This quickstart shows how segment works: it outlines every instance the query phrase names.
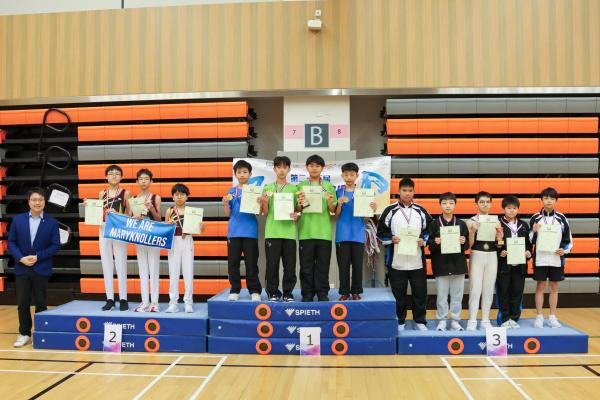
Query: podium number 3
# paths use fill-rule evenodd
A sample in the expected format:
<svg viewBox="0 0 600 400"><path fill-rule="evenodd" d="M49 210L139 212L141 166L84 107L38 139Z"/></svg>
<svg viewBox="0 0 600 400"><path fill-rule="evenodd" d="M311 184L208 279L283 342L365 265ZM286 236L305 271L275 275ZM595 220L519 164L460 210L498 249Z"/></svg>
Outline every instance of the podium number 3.
<svg viewBox="0 0 600 400"><path fill-rule="evenodd" d="M494 338L493 346L499 346L501 342L500 341L500 335L498 334L493 334L493 340Z"/></svg>

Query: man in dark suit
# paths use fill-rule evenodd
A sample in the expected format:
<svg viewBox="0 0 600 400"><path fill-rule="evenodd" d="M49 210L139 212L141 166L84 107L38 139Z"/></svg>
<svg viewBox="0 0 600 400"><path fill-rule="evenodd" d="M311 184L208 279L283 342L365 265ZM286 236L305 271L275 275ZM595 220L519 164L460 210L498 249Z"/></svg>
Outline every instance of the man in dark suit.
<svg viewBox="0 0 600 400"><path fill-rule="evenodd" d="M57 220L48 214L44 214L45 200L45 191L39 187L29 191L27 195L30 211L14 217L10 226L8 238L8 248L15 261L14 269L18 304L19 328L19 335L13 346L22 347L30 341L32 326L32 318L30 312L31 301L33 296L36 313L46 310L47 286L48 280L52 273L52 257L60 250L60 234Z"/></svg>

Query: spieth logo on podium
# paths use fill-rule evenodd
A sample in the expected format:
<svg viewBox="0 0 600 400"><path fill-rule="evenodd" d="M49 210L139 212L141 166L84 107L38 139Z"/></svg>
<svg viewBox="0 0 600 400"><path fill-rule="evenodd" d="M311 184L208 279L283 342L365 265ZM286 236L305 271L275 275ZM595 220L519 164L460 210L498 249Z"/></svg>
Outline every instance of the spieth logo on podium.
<svg viewBox="0 0 600 400"><path fill-rule="evenodd" d="M286 308L288 309L284 309L289 318L293 315L298 316L319 316L320 314L320 310L316 309L302 309Z"/></svg>
<svg viewBox="0 0 600 400"><path fill-rule="evenodd" d="M294 334L296 332L297 328L296 326L289 326L286 328L287 330L290 334Z"/></svg>

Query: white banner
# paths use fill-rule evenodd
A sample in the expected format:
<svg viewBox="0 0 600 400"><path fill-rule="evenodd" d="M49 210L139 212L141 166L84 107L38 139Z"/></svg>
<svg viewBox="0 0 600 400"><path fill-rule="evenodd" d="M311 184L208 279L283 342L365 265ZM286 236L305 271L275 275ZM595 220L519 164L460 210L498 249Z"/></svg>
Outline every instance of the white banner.
<svg viewBox="0 0 600 400"><path fill-rule="evenodd" d="M359 168L359 176L357 182L357 187L362 188L371 188L375 190L376 194L376 200L378 207L377 212L379 215L390 202L391 158L387 156L383 157L378 157L362 159L338 161L326 164L321 177L329 182L337 189L345 184L341 176L341 166L346 163L353 162L357 164ZM252 165L252 175L248 183L253 185L262 186L275 181L276 177L273 168L273 164L272 160L267 160L251 158L243 158ZM292 163L291 171L287 178L291 183L296 184L308 179L308 173L304 163ZM233 174L233 184L237 186L237 181ZM234 159L233 164L241 159Z"/></svg>

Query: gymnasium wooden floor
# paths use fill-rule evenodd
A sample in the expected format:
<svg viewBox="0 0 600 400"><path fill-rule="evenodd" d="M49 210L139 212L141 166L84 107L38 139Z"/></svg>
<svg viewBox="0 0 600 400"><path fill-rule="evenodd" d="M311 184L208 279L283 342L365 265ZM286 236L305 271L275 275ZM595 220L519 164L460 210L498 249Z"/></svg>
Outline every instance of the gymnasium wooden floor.
<svg viewBox="0 0 600 400"><path fill-rule="evenodd" d="M106 400L129 399L342 399L482 399L587 399L600 398L600 309L561 309L558 315L561 320L590 334L589 353L585 355L530 355L491 359L484 356L379 356L313 357L283 356L163 354L158 355L143 353L106 354L91 352L57 351L35 351L30 345L17 351L11 346L17 335L17 315L15 306L0 306L0 399L99 399ZM530 318L534 313L528 309L523 315Z"/></svg>

